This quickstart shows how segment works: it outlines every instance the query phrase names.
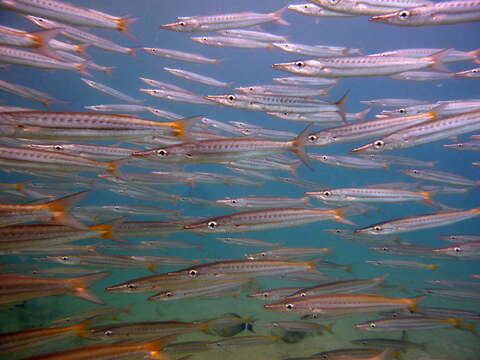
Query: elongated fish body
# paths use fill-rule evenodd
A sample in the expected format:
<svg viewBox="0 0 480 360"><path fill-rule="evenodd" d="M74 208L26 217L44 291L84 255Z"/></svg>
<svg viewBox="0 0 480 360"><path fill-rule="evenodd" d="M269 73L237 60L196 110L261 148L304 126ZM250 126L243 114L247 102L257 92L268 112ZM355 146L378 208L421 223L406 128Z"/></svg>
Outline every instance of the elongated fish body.
<svg viewBox="0 0 480 360"><path fill-rule="evenodd" d="M480 257L480 241L468 241L470 242L457 243L454 245L444 247L431 250L435 253L455 257L460 259L465 258L467 259L478 258Z"/></svg>
<svg viewBox="0 0 480 360"><path fill-rule="evenodd" d="M236 37L214 36L203 36L201 37L191 37L190 39L201 44L211 46L223 47L244 48L271 48L271 44L267 42L240 38Z"/></svg>
<svg viewBox="0 0 480 360"><path fill-rule="evenodd" d="M411 330L425 330L450 327L455 327L460 328L462 324L459 319L455 318L418 317L414 317L398 318L386 318L368 321L363 323L358 323L353 326L359 329L373 331Z"/></svg>
<svg viewBox="0 0 480 360"><path fill-rule="evenodd" d="M430 169L421 169L417 168L415 169L403 169L399 171L404 174L411 177L423 180L427 180L435 182L461 186L475 186L479 183L462 175L453 173Z"/></svg>
<svg viewBox="0 0 480 360"><path fill-rule="evenodd" d="M352 152L378 152L387 151L409 147L432 142L446 138L459 135L480 129L480 111L474 111L468 113L450 116L433 121L411 126L407 128L396 131L382 138L361 146L352 150Z"/></svg>
<svg viewBox="0 0 480 360"><path fill-rule="evenodd" d="M436 107L438 112L439 116L443 116L454 115L465 113L471 111L480 110L480 101L476 99L471 100L463 100L441 101L427 105L423 105L408 107L401 108L389 111L385 110L381 111L381 115L393 116L408 115L428 111Z"/></svg>
<svg viewBox="0 0 480 360"><path fill-rule="evenodd" d="M429 81L438 80L451 79L456 77L458 75L455 73L451 73L432 71L406 71L401 73L395 74L390 76L390 78L397 80L420 81Z"/></svg>
<svg viewBox="0 0 480 360"><path fill-rule="evenodd" d="M221 200L216 200L216 202L222 205L239 208L259 208L282 207L291 207L308 205L308 198L295 198L267 196L248 196L250 197L236 198L228 198Z"/></svg>
<svg viewBox="0 0 480 360"><path fill-rule="evenodd" d="M398 267L400 268L405 267L403 268L425 269L430 269L435 271L438 267L438 265L432 264L427 264L414 261L406 260L396 260L390 259L388 260L367 260L366 263L372 264L380 266Z"/></svg>
<svg viewBox="0 0 480 360"><path fill-rule="evenodd" d="M270 112L284 112L284 111L301 113L320 112L336 112L341 111L341 106L338 104L317 100L298 97L274 95L233 94L229 94L227 95L212 95L206 96L207 99L225 106L242 109Z"/></svg>
<svg viewBox="0 0 480 360"><path fill-rule="evenodd" d="M313 2L329 10L334 11L351 14L352 15L372 15L387 14L393 11L408 8L433 4L429 1L417 0L369 0L365 1L355 0L336 0L332 1L328 0L316 0Z"/></svg>
<svg viewBox="0 0 480 360"><path fill-rule="evenodd" d="M101 112L113 112L122 113L139 112L148 111L148 107L147 106L132 104L101 104L103 105L98 105L84 106L85 109Z"/></svg>
<svg viewBox="0 0 480 360"><path fill-rule="evenodd" d="M378 134L387 134L393 131L417 124L419 124L437 118L437 113L433 112L426 112L409 116L408 118L402 116L398 117L374 120L342 125L312 133L307 136L306 144L308 145L321 146L330 144L354 141L375 136Z"/></svg>
<svg viewBox="0 0 480 360"><path fill-rule="evenodd" d="M450 224L476 217L480 215L480 208L472 208L472 209L460 211L448 211L422 215L410 216L397 219L380 223L367 227L356 230L356 233L375 235L386 234L393 234L441 226Z"/></svg>
<svg viewBox="0 0 480 360"><path fill-rule="evenodd" d="M259 31L239 29L232 29L228 30L222 30L217 32L223 36L232 37L237 37L239 38L253 40L269 42L279 42L286 41L287 37L279 35L268 33L264 31Z"/></svg>
<svg viewBox="0 0 480 360"><path fill-rule="evenodd" d="M198 63L217 64L222 60L220 59L208 58L203 56L199 54L190 53L177 50L161 48L150 48L144 47L143 50L153 55L165 58L174 60L178 60L193 63Z"/></svg>
<svg viewBox="0 0 480 360"><path fill-rule="evenodd" d="M401 26L421 26L444 25L480 21L480 2L476 1L443 1L445 2L434 3L430 5L416 7L408 9L404 9L382 15L374 16L368 20L375 22Z"/></svg>
<svg viewBox="0 0 480 360"><path fill-rule="evenodd" d="M61 104L63 101L57 99L50 95L36 89L30 88L25 86L4 81L0 79L0 89L14 94L40 102L46 106L57 103ZM5 112L12 111L28 111L28 109L24 109L10 110L6 109Z"/></svg>
<svg viewBox="0 0 480 360"><path fill-rule="evenodd" d="M247 295L250 297L261 300L267 301L280 300L299 291L303 289L304 288L298 287L290 287L288 288L281 288L269 289L254 293Z"/></svg>
<svg viewBox="0 0 480 360"><path fill-rule="evenodd" d="M265 14L249 12L200 16L182 17L178 17L178 22L160 26L160 28L165 29L182 32L204 32L238 28L248 27L272 21L282 24L289 24L281 19L281 15L286 8L283 8L275 12Z"/></svg>
<svg viewBox="0 0 480 360"><path fill-rule="evenodd" d="M221 233L251 231L302 225L307 223L326 220L331 220L350 223L340 215L347 209L345 208L328 209L318 208L276 208L272 209L264 209L245 211L228 215L212 218L206 221L192 223L184 226L185 230L204 232Z"/></svg>
<svg viewBox="0 0 480 360"><path fill-rule="evenodd" d="M177 69L165 67L164 66L164 70L172 74L172 75L196 82L198 82L206 85L222 87L229 87L230 83L217 80L211 77L206 76L202 75L192 72L181 69Z"/></svg>
<svg viewBox="0 0 480 360"><path fill-rule="evenodd" d="M328 95L328 89L314 89L303 87L291 85L260 85L256 86L242 87L236 88L234 89L243 93L263 95L281 95L301 97L310 97L319 95L324 96Z"/></svg>
<svg viewBox="0 0 480 360"><path fill-rule="evenodd" d="M415 58L390 56L384 57L356 56L352 57L346 56L342 57L323 58L306 60L301 60L293 62L273 64L273 68L305 76L318 76L330 78L349 77L380 76L391 75L407 71L423 69L428 67L432 67L438 64L438 60L433 57Z"/></svg>
<svg viewBox="0 0 480 360"><path fill-rule="evenodd" d="M121 92L117 90L103 84L90 80L83 78L80 79L89 86L107 94L126 102L135 103L140 103L144 101L142 100L134 99L128 95Z"/></svg>
<svg viewBox="0 0 480 360"><path fill-rule="evenodd" d="M172 90L177 92L181 92L193 94L195 94L188 90L173 84L167 83L160 81L152 79L142 77L138 78L150 86L156 89L167 90Z"/></svg>
<svg viewBox="0 0 480 360"><path fill-rule="evenodd" d="M480 76L480 68L476 67L478 68L475 68L459 72L455 73L455 76L461 77L474 78L479 78Z"/></svg>
<svg viewBox="0 0 480 360"><path fill-rule="evenodd" d="M64 338L77 335L79 336L88 337L87 323L81 323L69 326L43 328L31 328L19 331L0 334L0 351L2 354L14 352L46 344L53 341L58 341Z"/></svg>
<svg viewBox="0 0 480 360"><path fill-rule="evenodd" d="M253 260L258 259L264 259L268 258L275 259L282 259L295 258L305 256L311 256L330 253L331 248L300 247L299 247L279 247L274 249L266 250L254 253L245 254L245 258Z"/></svg>
<svg viewBox="0 0 480 360"><path fill-rule="evenodd" d="M332 293L344 294L360 292L380 286L383 282L385 276L369 279L360 279L342 280L333 282L329 282L315 286L304 288L290 295L286 296L287 299L294 298L298 298L302 297L318 295L323 294L334 294Z"/></svg>
<svg viewBox="0 0 480 360"><path fill-rule="evenodd" d="M339 81L335 79L321 78L317 78L305 76L293 76L291 77L277 78L273 78L273 80L282 84L289 85L293 85L314 86L333 86Z"/></svg>
<svg viewBox="0 0 480 360"><path fill-rule="evenodd" d="M97 48L127 54L133 54L133 49L119 45L110 40L88 32L78 28L50 19L27 15L26 18L43 29L59 29L59 33L65 37L78 42L85 43Z"/></svg>
<svg viewBox="0 0 480 360"><path fill-rule="evenodd" d="M322 7L312 3L304 3L306 4L290 5L289 4L288 9L305 15L323 17L343 17L356 16L353 14L351 14L334 11L328 10Z"/></svg>
<svg viewBox="0 0 480 360"><path fill-rule="evenodd" d="M136 149L99 145L74 143L57 143L53 144L31 144L27 147L38 149L74 155L97 161L107 161L116 160L128 157L134 152L137 151Z"/></svg>
<svg viewBox="0 0 480 360"><path fill-rule="evenodd" d="M288 297L282 301L276 303L264 305L264 309L286 312L309 313L320 313L327 314L331 313L370 312L375 312L384 309L405 309L403 308L416 309L417 303L424 299L423 296L411 298L394 298L371 294L325 294L293 298Z"/></svg>
<svg viewBox="0 0 480 360"><path fill-rule="evenodd" d="M314 45L309 45L294 43L290 43L283 42L279 43L273 43L273 46L287 52L303 55L317 57L334 57L341 56L359 54L361 49L351 49L343 47L334 46Z"/></svg>
<svg viewBox="0 0 480 360"><path fill-rule="evenodd" d="M34 52L27 51L15 48L0 46L0 61L5 63L29 66L45 69L60 70L70 70L83 72L86 65L86 62L78 63L73 63L60 61L44 55Z"/></svg>
<svg viewBox="0 0 480 360"><path fill-rule="evenodd" d="M151 301L167 301L176 300L199 297L212 297L214 298L221 297L223 293L232 290L238 289L254 281L250 278L243 279L233 279L209 282L198 286L197 282L192 282L191 286L183 288L159 293L147 298Z"/></svg>
<svg viewBox="0 0 480 360"><path fill-rule="evenodd" d="M438 48L406 48L408 49L403 49L388 51L380 53L370 54L367 56L396 56L409 57L420 58L430 56L443 50L444 49ZM468 51L462 51L453 49L449 49L442 58L442 63L448 63L460 61L474 61L478 59L478 50ZM398 105L401 106L407 106L406 104L404 105Z"/></svg>
<svg viewBox="0 0 480 360"><path fill-rule="evenodd" d="M150 359L173 360L167 354L161 351L165 346L167 342L173 339L173 337L166 337L157 340L146 342L131 344L101 344L93 345L51 353L29 357L28 360L84 360L95 359L99 360L142 359Z"/></svg>
<svg viewBox="0 0 480 360"><path fill-rule="evenodd" d="M151 96L169 100L174 101L190 103L197 104L205 104L212 105L213 103L202 96L189 92L169 90L159 89L140 89L139 91L143 92Z"/></svg>
<svg viewBox="0 0 480 360"><path fill-rule="evenodd" d="M108 28L115 29L121 31L126 31L127 25L135 19L116 17L102 12L55 0L44 1L40 0L1 0L0 6L14 11L31 15L42 16L52 19L75 25Z"/></svg>
<svg viewBox="0 0 480 360"><path fill-rule="evenodd" d="M315 272L315 260L296 260L274 259L261 259L257 260L243 259L234 259L230 260L220 261L198 265L164 274L165 276L169 277L173 276L175 278L180 277L198 280L205 280L241 278L264 276L277 276L301 271Z"/></svg>
<svg viewBox="0 0 480 360"><path fill-rule="evenodd" d="M444 144L443 147L451 149L465 151L463 150L474 151L480 151L480 141L476 141L464 142L452 144Z"/></svg>
<svg viewBox="0 0 480 360"><path fill-rule="evenodd" d="M388 162L383 162L377 161L364 158L354 157L350 156L317 154L311 154L310 156L312 160L318 161L324 164L329 165L351 168L360 169L384 169L388 167Z"/></svg>
<svg viewBox="0 0 480 360"><path fill-rule="evenodd" d="M55 52L54 50L59 42L53 38L60 33L60 29L51 29L34 32L31 33L4 26L0 26L0 45L15 46L31 48L45 55L53 58L59 60L60 58Z"/></svg>
<svg viewBox="0 0 480 360"><path fill-rule="evenodd" d="M392 203L408 201L427 201L431 199L431 193L427 192L404 190L400 189L368 187L358 187L354 188L334 188L316 192L305 192L307 196L313 197L322 201L333 202L365 202Z"/></svg>
<svg viewBox="0 0 480 360"><path fill-rule="evenodd" d="M9 304L44 296L68 294L86 299L93 302L103 304L102 300L98 298L95 294L89 291L88 288L92 283L102 278L108 274L107 272L100 272L76 278L48 278L28 276L13 274L4 274L0 275L0 304Z"/></svg>

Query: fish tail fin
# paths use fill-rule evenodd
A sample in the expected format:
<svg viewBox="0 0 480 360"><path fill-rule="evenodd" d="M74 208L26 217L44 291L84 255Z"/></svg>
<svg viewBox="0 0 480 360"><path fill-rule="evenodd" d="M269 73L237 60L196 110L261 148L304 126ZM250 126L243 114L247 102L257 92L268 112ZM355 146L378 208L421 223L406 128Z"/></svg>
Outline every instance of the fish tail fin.
<svg viewBox="0 0 480 360"><path fill-rule="evenodd" d="M135 48L129 48L128 53L127 51L128 55L134 56L132 57L137 57L136 51L138 50Z"/></svg>
<svg viewBox="0 0 480 360"><path fill-rule="evenodd" d="M349 273L353 272L352 271L352 265L348 264L344 266L344 270Z"/></svg>
<svg viewBox="0 0 480 360"><path fill-rule="evenodd" d="M94 283L109 274L108 272L99 272L75 278L67 279L69 281L71 288L70 294L98 304L105 304L105 302L101 299L92 291L88 289Z"/></svg>
<svg viewBox="0 0 480 360"><path fill-rule="evenodd" d="M281 17L284 12L288 7L286 6L272 13L273 17L273 21L278 24L285 25L291 25Z"/></svg>
<svg viewBox="0 0 480 360"><path fill-rule="evenodd" d="M76 202L80 201L89 191L87 190L81 192L58 199L50 202L46 204L49 210L53 212L52 220L60 224L82 230L87 229L87 226L83 224L72 216L69 211L73 206Z"/></svg>
<svg viewBox="0 0 480 360"><path fill-rule="evenodd" d="M367 114L370 112L371 108L368 108L355 114L355 120L358 121L364 121Z"/></svg>
<svg viewBox="0 0 480 360"><path fill-rule="evenodd" d="M310 164L310 161L305 150L304 146L307 140L307 135L311 128L311 127L315 124L311 123L293 140L293 144L294 146L292 152L294 152L298 157L309 169L313 170L313 169Z"/></svg>
<svg viewBox="0 0 480 360"><path fill-rule="evenodd" d="M102 66L102 71L106 74L110 76L111 76L112 72L112 70L116 67L112 66L104 66L103 68Z"/></svg>
<svg viewBox="0 0 480 360"><path fill-rule="evenodd" d="M147 269L154 273L158 272L156 270L156 263L154 262L147 262L145 263L147 268Z"/></svg>
<svg viewBox="0 0 480 360"><path fill-rule="evenodd" d="M337 111L338 113L341 117L344 123L346 123L345 103L349 95L350 91L350 89L345 92L345 94L337 101L333 103L338 106L339 110Z"/></svg>
<svg viewBox="0 0 480 360"><path fill-rule="evenodd" d="M125 242L124 240L120 238L116 231L119 226L125 219L123 216L112 221L94 225L89 226L89 228L93 230L97 230L101 232L100 236L105 239L108 239L114 241L121 242Z"/></svg>
<svg viewBox="0 0 480 360"><path fill-rule="evenodd" d="M460 328L471 332L475 334L478 334L476 328L475 324L470 322L460 322Z"/></svg>
<svg viewBox="0 0 480 360"><path fill-rule="evenodd" d="M84 56L90 57L89 56L86 52L86 48L92 45L90 44L92 43L82 43L84 44L79 44L75 46L76 52Z"/></svg>
<svg viewBox="0 0 480 360"><path fill-rule="evenodd" d="M450 71L442 62L443 58L453 50L451 48L447 48L437 52L427 57L427 59L431 60L432 64L430 66L433 70L441 72L446 72L450 73Z"/></svg>
<svg viewBox="0 0 480 360"><path fill-rule="evenodd" d="M428 266L432 271L436 271L438 269L439 265L435 264L429 264Z"/></svg>
<svg viewBox="0 0 480 360"><path fill-rule="evenodd" d="M211 62L215 65L221 64L220 63L224 60L220 58L216 59L213 60L215 61Z"/></svg>
<svg viewBox="0 0 480 360"><path fill-rule="evenodd" d="M480 64L480 57L479 59L480 53L480 48L473 50L468 52L469 54L473 56L472 62L476 64Z"/></svg>
<svg viewBox="0 0 480 360"><path fill-rule="evenodd" d="M89 318L79 323L72 325L71 328L75 331L76 335L80 337L93 339L93 337L90 331L89 330L90 325L94 318Z"/></svg>
<svg viewBox="0 0 480 360"><path fill-rule="evenodd" d="M129 37L133 39L137 39L132 34L128 32L128 29L129 25L136 21L139 18L127 16L117 18L116 22L117 26L117 30L123 33L124 33Z"/></svg>
<svg viewBox="0 0 480 360"><path fill-rule="evenodd" d="M294 162L296 163L289 164L287 165L288 171L292 176L297 177L297 169L300 164L300 162Z"/></svg>
<svg viewBox="0 0 480 360"><path fill-rule="evenodd" d="M335 216L334 220L338 222L351 225L355 225L355 223L344 217L344 213L351 208L348 206L345 207L342 207L330 210L331 211L335 214Z"/></svg>
<svg viewBox="0 0 480 360"><path fill-rule="evenodd" d="M120 160L113 160L108 162L108 172L112 174L114 176L121 179L123 178L123 175L121 171L120 172L120 167L122 164L124 160L122 159L118 159Z"/></svg>
<svg viewBox="0 0 480 360"><path fill-rule="evenodd" d="M418 304L426 298L426 295L421 295L419 296L414 297L410 298L404 298L404 299L407 304L409 309L413 311L415 311L417 308Z"/></svg>
<svg viewBox="0 0 480 360"><path fill-rule="evenodd" d="M86 70L88 65L91 62L87 61L83 61L83 62L75 64L76 66L76 70L80 73L87 76L93 77L93 75L89 72Z"/></svg>
<svg viewBox="0 0 480 360"><path fill-rule="evenodd" d="M188 132L193 124L198 120L202 118L204 116L193 116L195 117L191 117L180 119L182 120L175 121L171 123L172 129L173 127L174 136L179 138L181 139L188 140L189 138Z"/></svg>
<svg viewBox="0 0 480 360"><path fill-rule="evenodd" d="M148 353L148 358L152 359L163 360L172 360L172 358L165 353L161 351L166 345L169 342L175 339L176 337L175 335L172 335L165 337L153 341L149 341L138 345L146 349L151 353L149 355Z"/></svg>
<svg viewBox="0 0 480 360"><path fill-rule="evenodd" d="M50 40L59 34L63 29L59 28L51 28L53 29L42 30L30 33L29 36L34 42L34 47L36 51L44 55L52 58L57 60L64 61L55 51L49 44Z"/></svg>
<svg viewBox="0 0 480 360"><path fill-rule="evenodd" d="M333 323L331 324L322 325L322 327L326 330L331 334L334 334L333 329Z"/></svg>

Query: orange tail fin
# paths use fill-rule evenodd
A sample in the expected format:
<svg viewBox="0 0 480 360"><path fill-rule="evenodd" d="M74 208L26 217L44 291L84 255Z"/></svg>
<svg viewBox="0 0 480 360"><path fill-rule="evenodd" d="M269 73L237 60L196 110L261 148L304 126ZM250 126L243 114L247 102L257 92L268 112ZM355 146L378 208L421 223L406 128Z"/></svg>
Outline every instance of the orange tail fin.
<svg viewBox="0 0 480 360"><path fill-rule="evenodd" d="M81 192L58 199L45 204L49 210L53 212L52 220L60 224L75 228L84 230L89 228L81 223L68 213L70 209L74 204L82 199L89 191L87 190Z"/></svg>
<svg viewBox="0 0 480 360"><path fill-rule="evenodd" d="M70 294L98 304L105 304L105 302L101 299L93 292L88 289L93 283L101 279L110 273L108 272L99 272L75 278L65 279L65 281L69 281L71 289Z"/></svg>

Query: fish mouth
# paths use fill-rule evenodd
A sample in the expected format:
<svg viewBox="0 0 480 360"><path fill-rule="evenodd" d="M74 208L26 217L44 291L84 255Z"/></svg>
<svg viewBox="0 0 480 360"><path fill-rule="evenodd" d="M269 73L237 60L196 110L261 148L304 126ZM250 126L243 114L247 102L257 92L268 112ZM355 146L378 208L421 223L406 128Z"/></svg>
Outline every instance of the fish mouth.
<svg viewBox="0 0 480 360"><path fill-rule="evenodd" d="M281 69L285 67L285 64L283 63L280 63L276 64L272 64L272 68L277 69Z"/></svg>
<svg viewBox="0 0 480 360"><path fill-rule="evenodd" d="M368 19L368 21L376 22L377 21L384 21L396 16L397 16L396 13L395 14L391 14L379 15L373 16Z"/></svg>
<svg viewBox="0 0 480 360"><path fill-rule="evenodd" d="M170 24L160 25L159 28L164 29L169 29L173 28L176 24L177 23L168 23Z"/></svg>
<svg viewBox="0 0 480 360"><path fill-rule="evenodd" d="M355 148L351 150L350 149L350 153L365 153L372 152L373 147L372 144L366 144L359 147Z"/></svg>

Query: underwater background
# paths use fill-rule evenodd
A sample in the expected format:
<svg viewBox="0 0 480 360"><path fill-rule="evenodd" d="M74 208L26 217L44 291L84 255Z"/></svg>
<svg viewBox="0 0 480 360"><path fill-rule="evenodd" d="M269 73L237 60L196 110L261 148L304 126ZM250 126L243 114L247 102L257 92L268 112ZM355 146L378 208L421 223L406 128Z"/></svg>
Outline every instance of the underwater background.
<svg viewBox="0 0 480 360"><path fill-rule="evenodd" d="M138 77L145 77L176 84L200 95L225 94L240 86L271 84L273 77L283 77L287 74L271 68L271 64L307 58L275 49L249 49L210 47L188 40L197 33L180 33L160 29L159 25L174 22L177 16L206 15L250 11L262 13L272 12L293 3L282 1L171 0L101 1L72 1L72 3L120 16L129 15L138 19L128 28L134 39L112 30L92 29L94 33L126 46L138 49L133 57L90 47L86 51L96 63L114 67L111 73L93 72L93 79L137 98L145 100L144 104L180 114L186 117L201 115L223 122L240 121L297 134L303 130L306 123L282 120L263 113L217 106L181 103L150 97L137 90L148 87ZM329 247L333 249L327 260L352 266L351 274L342 270L324 271L333 278L369 278L386 274L388 284L401 285L404 289L392 288L385 292L388 296L407 297L418 295L417 289L428 287L424 280L442 279L471 280L470 274L480 272L479 260L433 259L380 254L367 249L372 245L343 240L323 229L352 226L324 221L300 226L237 234L291 246ZM262 24L260 28L275 34L287 36L290 42L359 48L366 54L405 48L451 48L467 51L479 48L479 22L454 25L406 28L370 23L366 16L333 18L305 16L286 9L282 17L290 26L273 23ZM258 288L243 291L239 294L209 299L192 299L152 302L146 300L150 293L130 294L103 292L105 287L131 279L152 274L149 269L107 269L111 274L94 284L93 289L109 306L130 306L129 312L119 314L119 321L193 321L213 318L228 312L254 319L254 335L270 335L272 331L261 323L270 321L298 319L298 315L265 310L263 301L247 297L248 293L270 288L313 284L268 277L258 278ZM302 164L297 171L298 178L319 183L318 188L307 188L278 181L253 179L264 183L259 187L222 184L168 185L157 188L182 196L213 200L239 196L257 195L302 197L304 192L326 188L356 186L395 181L415 181L400 173L395 165L382 169L358 170L312 163L313 171ZM380 98L408 98L432 101L480 98L479 79L458 78L422 82L394 80L387 77L343 78L330 91L329 100L336 101L350 89L345 108L348 113L366 109L359 101ZM305 356L323 351L351 347L350 340L378 334L355 329L352 324L378 317L374 314L359 314L321 322L333 325L333 333L313 334L296 343L277 342L271 345L243 346L193 353L192 359L282 359ZM54 71L11 65L7 70L0 70L0 79L39 89L68 103L64 106L52 104L50 110L84 111L84 106L120 102L82 83L79 73L68 71ZM28 300L21 305L0 309L1 332L47 326L51 320L77 312L93 309L98 305L65 294ZM408 340L427 344L426 351L412 349L402 355L402 359L480 359L479 335L453 328L408 332ZM262 249L226 244L216 240L215 234L200 235L187 232L177 232L165 237L197 244L199 248L151 250L150 255L174 255L207 262L219 259L242 258L245 253ZM478 168L470 163L480 160L475 151L456 151L442 147L449 139L393 152L395 154L427 161L436 161L436 169L478 179ZM180 210L182 216L197 217L220 216L234 211L227 208L190 204L186 202L166 203L152 197L151 201L122 196L108 191L107 186L94 187L80 205L142 204ZM446 246L447 242L438 239L438 235L479 233L479 219L474 218L460 223L401 234L401 241L436 247ZM422 203L380 204L366 215L351 217L356 228L400 217L430 213L436 211ZM156 47L180 50L223 59L218 65L186 63L152 56L140 47ZM185 69L232 83L231 89L216 88L177 78L162 70L165 66ZM467 193L435 196L436 200L453 208L466 209L480 206L478 187L472 187ZM386 258L415 260L439 264L438 270L376 267L364 261ZM480 311L479 300L455 300L431 295L421 304ZM32 263L40 267L55 267L59 265L35 260L32 256L1 256L1 262L5 269L12 269L8 264L16 264L14 272ZM16 13L0 9L0 24L29 31L38 30L33 24ZM367 141L308 148L307 153L347 155L351 149ZM3 92L0 105L44 109L40 104ZM60 350L92 343L85 339L70 338L46 345L41 352ZM186 170L235 174L216 164L188 164ZM37 181L35 177L13 172L0 171L0 182ZM198 332L180 336L176 341L203 340L214 341L216 337ZM16 359L40 353L36 349L20 353L4 355L1 359ZM474 67L469 61L446 65L453 72ZM160 237L128 237L130 243ZM386 337L401 338L401 331L380 334ZM184 266L169 267L157 266L159 272L179 269ZM92 244L103 240L89 239L77 244ZM145 216L131 215L128 220L144 220ZM372 119L379 108L372 108L367 118ZM140 113L141 117L156 120L150 113ZM131 254L130 250L115 250L119 254ZM468 134L460 136L460 140L468 139ZM122 171L133 170L127 164ZM55 179L41 180L55 184ZM150 169L134 168L146 172Z"/></svg>

